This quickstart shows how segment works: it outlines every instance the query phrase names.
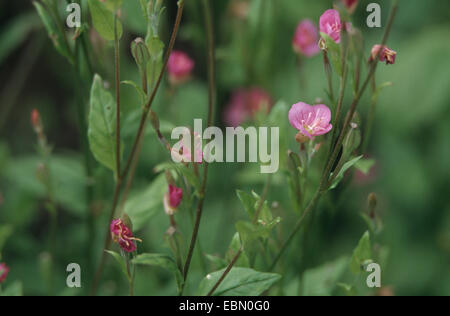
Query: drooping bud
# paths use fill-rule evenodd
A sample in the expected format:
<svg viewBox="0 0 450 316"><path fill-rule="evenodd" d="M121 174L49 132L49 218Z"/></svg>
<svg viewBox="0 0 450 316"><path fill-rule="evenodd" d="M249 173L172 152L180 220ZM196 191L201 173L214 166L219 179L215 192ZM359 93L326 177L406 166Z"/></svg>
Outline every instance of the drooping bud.
<svg viewBox="0 0 450 316"><path fill-rule="evenodd" d="M168 187L169 189L168 193L165 194L163 204L164 202L164 208L167 215L173 215L176 210L180 204L182 200L183 196L183 192L182 188L179 188L174 185L170 184L169 185Z"/></svg>
<svg viewBox="0 0 450 316"><path fill-rule="evenodd" d="M146 71L146 68L147 64L150 59L150 54L148 49L143 39L141 38L136 38L131 44L131 51L134 59L140 70L141 71Z"/></svg>

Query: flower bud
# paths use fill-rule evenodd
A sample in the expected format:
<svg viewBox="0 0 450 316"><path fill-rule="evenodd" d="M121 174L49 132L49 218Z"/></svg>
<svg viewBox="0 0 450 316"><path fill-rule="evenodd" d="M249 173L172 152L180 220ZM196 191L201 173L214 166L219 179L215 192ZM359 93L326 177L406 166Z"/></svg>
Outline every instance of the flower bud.
<svg viewBox="0 0 450 316"><path fill-rule="evenodd" d="M341 1L345 6L346 7L349 14L355 13L354 12L358 4L358 0L341 0Z"/></svg>
<svg viewBox="0 0 450 316"><path fill-rule="evenodd" d="M42 131L42 123L40 117L40 115L37 109L33 109L31 113L31 122L34 129L37 133L41 131Z"/></svg>
<svg viewBox="0 0 450 316"><path fill-rule="evenodd" d="M344 155L348 155L358 148L361 142L361 134L357 124L355 123L351 123L351 128L348 132L343 142L343 153Z"/></svg>
<svg viewBox="0 0 450 316"><path fill-rule="evenodd" d="M131 44L131 51L136 63L141 71L146 71L146 67L148 62L150 59L150 54L148 49L143 39L141 38L136 38Z"/></svg>
<svg viewBox="0 0 450 316"><path fill-rule="evenodd" d="M377 198L375 193L370 193L368 197L368 198L369 216L373 219L375 216L375 211L377 204Z"/></svg>
<svg viewBox="0 0 450 316"><path fill-rule="evenodd" d="M188 55L183 52L177 51L173 51L169 58L167 69L169 76L170 83L174 85L183 83L187 81L191 76L195 63Z"/></svg>
<svg viewBox="0 0 450 316"><path fill-rule="evenodd" d="M173 215L176 210L180 204L182 200L183 196L183 191L182 189L175 186L176 185L169 184L169 192L165 194L164 199L164 208L167 215Z"/></svg>

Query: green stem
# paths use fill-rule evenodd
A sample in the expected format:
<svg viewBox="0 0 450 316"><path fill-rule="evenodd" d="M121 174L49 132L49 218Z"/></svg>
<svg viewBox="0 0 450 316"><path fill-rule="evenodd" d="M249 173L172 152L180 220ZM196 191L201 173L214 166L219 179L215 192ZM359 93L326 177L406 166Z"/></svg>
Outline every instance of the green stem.
<svg viewBox="0 0 450 316"><path fill-rule="evenodd" d="M215 52L213 32L213 24L211 10L209 3L209 0L203 0L204 13L205 17L205 23L208 47L208 78L209 86L208 119L208 127L212 125L213 115L213 111L215 100L216 91L215 90ZM197 239L202 215L205 197L208 169L208 164L205 162L203 173L202 185L199 196L200 195L197 207L195 223L187 257L184 266L183 275L184 281L186 281L188 274L192 257Z"/></svg>

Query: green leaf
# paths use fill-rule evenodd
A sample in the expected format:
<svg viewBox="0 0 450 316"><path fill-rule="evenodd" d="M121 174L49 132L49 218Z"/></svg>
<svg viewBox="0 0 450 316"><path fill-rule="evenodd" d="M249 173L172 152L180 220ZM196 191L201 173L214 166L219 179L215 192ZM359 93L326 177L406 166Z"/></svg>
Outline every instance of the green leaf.
<svg viewBox="0 0 450 316"><path fill-rule="evenodd" d="M114 27L114 14L110 11L106 5L98 0L88 0L89 7L91 14L93 22L94 27L101 36L106 40L115 40ZM122 35L123 31L121 22L117 19L117 30L118 38L120 39Z"/></svg>
<svg viewBox="0 0 450 316"><path fill-rule="evenodd" d="M3 225L1 226L0 227L0 260L1 258L1 253L4 246L7 240L11 235L13 231L13 228L9 225Z"/></svg>
<svg viewBox="0 0 450 316"><path fill-rule="evenodd" d="M116 105L112 96L109 92L104 89L101 77L99 75L95 75L92 86L91 92L90 105L89 122L88 137L91 151L96 159L102 164L113 171L116 176L119 171L116 168Z"/></svg>
<svg viewBox="0 0 450 316"><path fill-rule="evenodd" d="M266 291L282 277L278 274L260 272L247 268L233 267L226 277L212 295L217 296L256 296L260 295ZM219 271L208 274L200 284L197 293L200 296L206 296L222 275L225 269Z"/></svg>
<svg viewBox="0 0 450 316"><path fill-rule="evenodd" d="M49 37L52 41L57 51L62 55L68 59L70 63L73 63L73 58L71 53L70 53L68 45L65 43L64 36L61 32L56 26L54 21L52 17L46 9L38 2L34 1L33 3L47 31Z"/></svg>
<svg viewBox="0 0 450 316"><path fill-rule="evenodd" d="M362 159L358 161L357 161L354 167L366 175L370 172L371 168L375 165L376 162L375 159Z"/></svg>
<svg viewBox="0 0 450 316"><path fill-rule="evenodd" d="M112 255L119 265L120 268L122 272L126 277L128 280L129 282L130 280L130 276L129 276L125 260L119 253L112 251L106 250L104 251L111 255Z"/></svg>
<svg viewBox="0 0 450 316"><path fill-rule="evenodd" d="M165 175L163 174L156 177L149 186L143 190L137 192L133 192L125 205L124 211L130 218L133 224L134 230L136 231L140 229L158 212L164 212L163 207L163 202L164 194L168 191Z"/></svg>
<svg viewBox="0 0 450 316"><path fill-rule="evenodd" d="M16 281L10 285L3 290L0 295L1 296L6 297L23 296L23 287L22 282L18 281Z"/></svg>
<svg viewBox="0 0 450 316"><path fill-rule="evenodd" d="M321 32L321 37L325 40L326 48L327 46L327 51L334 69L339 76L342 76L343 74L341 59L341 52L339 44L338 44L329 36L325 33Z"/></svg>
<svg viewBox="0 0 450 316"><path fill-rule="evenodd" d="M228 261L216 255L206 254L205 253L205 258L213 265L215 269L220 269L224 268L228 265Z"/></svg>
<svg viewBox="0 0 450 316"><path fill-rule="evenodd" d="M305 271L303 278L303 295L308 296L327 296L331 295L336 286L337 281L341 278L347 267L348 263L348 258L343 257L338 259L334 261L318 267Z"/></svg>
<svg viewBox="0 0 450 316"><path fill-rule="evenodd" d="M355 274L359 274L362 270L363 266L367 260L370 260L372 256L371 249L370 236L368 230L362 237L359 242L356 248L354 249L350 264L350 268L353 273Z"/></svg>
<svg viewBox="0 0 450 316"><path fill-rule="evenodd" d="M227 264L230 263L242 246L241 239L239 235L239 233L235 233L225 257L226 259ZM242 252L239 257L234 266L237 267L250 267L249 259L248 258L246 253Z"/></svg>
<svg viewBox="0 0 450 316"><path fill-rule="evenodd" d="M163 268L167 270L173 274L175 278L177 283L178 291L181 291L183 284L183 278L181 273L177 266L176 262L171 256L163 254L155 254L146 253L136 256L131 262L138 265L146 265L155 266Z"/></svg>
<svg viewBox="0 0 450 316"><path fill-rule="evenodd" d="M182 174L187 180L189 184L193 186L193 187L198 193L200 191L201 187L200 179L197 176L194 171L183 164L179 163L173 163L169 162L171 163L163 163L158 165L153 169L158 173L167 170L175 170Z"/></svg>
<svg viewBox="0 0 450 316"><path fill-rule="evenodd" d="M240 190L236 190L236 193L243 206L249 217L251 219L253 218L256 210L255 209L255 198L251 195L245 192Z"/></svg>
<svg viewBox="0 0 450 316"><path fill-rule="evenodd" d="M269 237L271 232L275 225L277 225L281 220L278 216L277 218L268 223L264 225L260 224L254 224L250 222L244 221L238 221L236 224L236 229L239 233L243 243L245 247L246 247L259 238L266 239Z"/></svg>
<svg viewBox="0 0 450 316"><path fill-rule="evenodd" d="M339 172L337 176L334 180L332 184L329 189L330 190L332 190L337 187L340 182L343 178L346 171L356 164L363 156L362 155L357 157L356 157L345 163Z"/></svg>
<svg viewBox="0 0 450 316"><path fill-rule="evenodd" d="M112 12L114 12L120 9L123 4L123 0L106 0L104 3L106 8L107 8Z"/></svg>
<svg viewBox="0 0 450 316"><path fill-rule="evenodd" d="M129 80L124 80L126 81L122 81L121 84L129 85L135 89L139 96L141 101L141 104L143 107L146 101L147 97L143 89L133 81Z"/></svg>

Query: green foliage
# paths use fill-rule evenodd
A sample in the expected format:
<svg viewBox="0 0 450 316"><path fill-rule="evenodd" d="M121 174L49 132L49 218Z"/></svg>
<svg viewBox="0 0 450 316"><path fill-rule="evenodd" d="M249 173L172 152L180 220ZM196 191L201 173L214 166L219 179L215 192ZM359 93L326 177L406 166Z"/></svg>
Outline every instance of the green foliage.
<svg viewBox="0 0 450 316"><path fill-rule="evenodd" d="M116 104L111 94L104 88L102 79L97 74L94 78L91 90L90 103L89 124L88 135L90 147L93 154L97 161L113 171L116 176L118 172L116 162Z"/></svg>
<svg viewBox="0 0 450 316"><path fill-rule="evenodd" d="M278 274L259 272L252 269L235 267L231 269L231 270L226 277L213 294L215 296L257 296L268 290L272 286L282 277ZM207 275L200 284L197 293L200 296L206 295L212 288L223 274L224 270L219 270L221 271L214 272Z"/></svg>
<svg viewBox="0 0 450 316"><path fill-rule="evenodd" d="M89 7L95 29L105 40L111 40L111 41L115 39L115 35L114 33L115 27L114 23L115 23L114 13L110 9L123 1L110 1L108 6L102 2L98 0L88 0ZM123 28L121 22L117 20L117 33L119 40L122 36L123 32Z"/></svg>
<svg viewBox="0 0 450 316"><path fill-rule="evenodd" d="M351 270L354 274L358 274L362 271L364 266L368 261L372 259L372 255L370 239L369 232L366 232L362 237L357 246L354 250L351 260L350 266Z"/></svg>
<svg viewBox="0 0 450 316"><path fill-rule="evenodd" d="M105 252L106 252L112 256L119 265L121 271L126 278L130 281L130 277L128 273L126 262L123 256L122 256L118 253L113 251L105 250Z"/></svg>
<svg viewBox="0 0 450 316"><path fill-rule="evenodd" d="M328 296L332 295L337 285L337 283L345 271L348 265L348 258L343 257L319 267L305 271L303 278L303 288L302 295L309 296Z"/></svg>

